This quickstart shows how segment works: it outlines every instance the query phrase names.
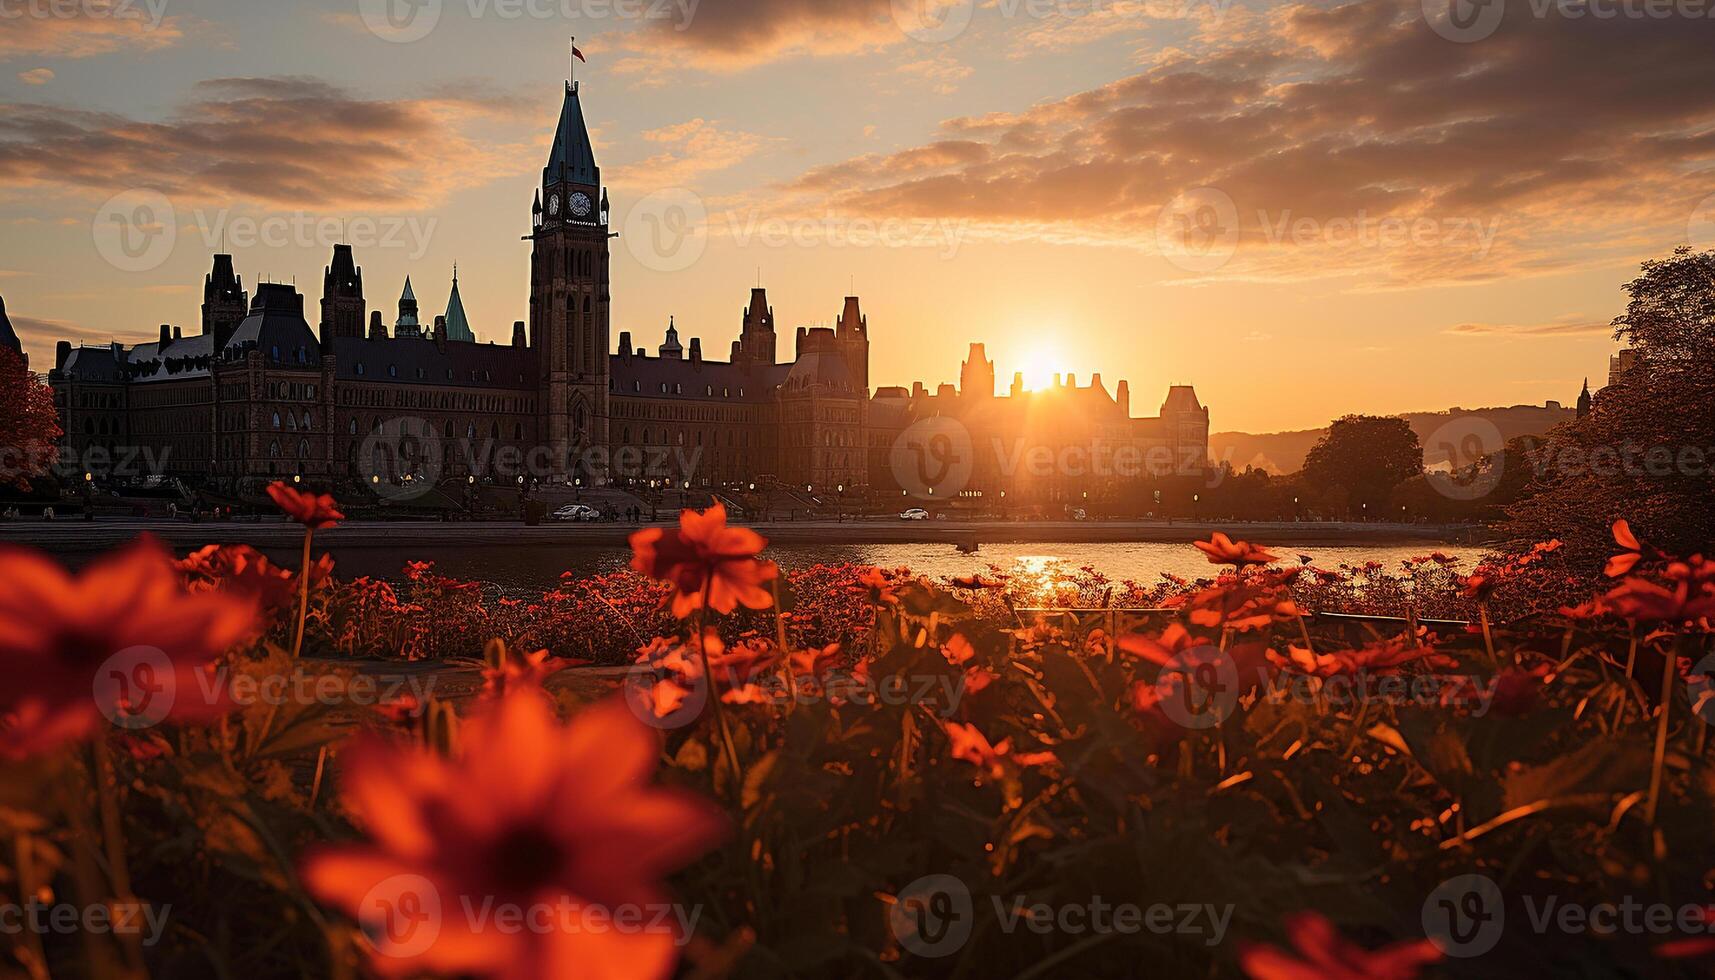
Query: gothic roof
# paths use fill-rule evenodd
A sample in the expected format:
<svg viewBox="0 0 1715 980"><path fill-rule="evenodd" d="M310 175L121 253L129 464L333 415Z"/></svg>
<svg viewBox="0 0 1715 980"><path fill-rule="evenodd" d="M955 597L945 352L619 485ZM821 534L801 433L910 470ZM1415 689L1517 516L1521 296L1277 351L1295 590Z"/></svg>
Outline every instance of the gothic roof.
<svg viewBox="0 0 1715 980"><path fill-rule="evenodd" d="M823 350L802 353L791 367L785 385L788 392L819 385L838 391L855 394L855 386L845 357L837 351Z"/></svg>
<svg viewBox="0 0 1715 980"><path fill-rule="evenodd" d="M117 344L97 347L85 346L74 347L67 357L61 371L66 378L76 381L100 383L121 383L125 378L122 370L123 358L123 348Z"/></svg>
<svg viewBox="0 0 1715 980"><path fill-rule="evenodd" d="M449 340L444 346L432 340L412 338L375 339L339 336L331 344L336 361L336 379L343 381L362 381L447 387L462 387L535 391L537 382L535 353L529 348Z"/></svg>
<svg viewBox="0 0 1715 980"><path fill-rule="evenodd" d="M258 286L249 314L237 327L221 353L223 357L239 357L252 348L259 350L269 359L288 365L319 365L321 355L319 343L303 317L303 295L289 284L265 283Z"/></svg>
<svg viewBox="0 0 1715 980"><path fill-rule="evenodd" d="M445 316L445 325L448 340L473 343L476 339L468 321L460 295L455 271L451 291Z"/></svg>
<svg viewBox="0 0 1715 980"><path fill-rule="evenodd" d="M552 146L549 160L544 172L543 184L548 185L561 180L594 186L599 185L599 170L596 164L576 85L568 82L561 114Z"/></svg>

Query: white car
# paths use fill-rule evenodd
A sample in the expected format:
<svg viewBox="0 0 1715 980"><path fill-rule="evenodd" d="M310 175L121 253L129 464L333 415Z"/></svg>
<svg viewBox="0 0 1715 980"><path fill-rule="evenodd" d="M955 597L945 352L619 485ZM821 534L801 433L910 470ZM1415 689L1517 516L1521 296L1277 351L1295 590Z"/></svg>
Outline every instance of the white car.
<svg viewBox="0 0 1715 980"><path fill-rule="evenodd" d="M916 521L929 519L930 515L925 509L919 508L912 508L899 513L900 520Z"/></svg>
<svg viewBox="0 0 1715 980"><path fill-rule="evenodd" d="M594 508L586 505L572 504L561 508L553 513L554 519L564 521L577 521L584 522L601 520L601 513Z"/></svg>

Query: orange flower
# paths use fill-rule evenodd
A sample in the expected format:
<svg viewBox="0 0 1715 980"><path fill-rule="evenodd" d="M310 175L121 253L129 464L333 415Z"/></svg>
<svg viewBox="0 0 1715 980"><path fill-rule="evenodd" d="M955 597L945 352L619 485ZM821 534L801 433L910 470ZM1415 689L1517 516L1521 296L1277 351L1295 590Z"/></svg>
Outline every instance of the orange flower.
<svg viewBox="0 0 1715 980"><path fill-rule="evenodd" d="M779 571L773 563L756 559L767 541L749 529L728 527L725 507L718 502L705 512L682 511L678 530L650 528L636 532L630 539L634 554L631 568L647 576L670 583L675 588L670 598L673 615L681 619L704 605L705 592L709 609L728 615L740 604L753 609L769 608L773 598L763 584L775 578Z"/></svg>
<svg viewBox="0 0 1715 980"><path fill-rule="evenodd" d="M1258 546L1242 541L1234 542L1225 533L1216 531L1209 542L1194 542L1195 547L1204 553L1212 564L1229 564L1241 568L1251 564L1264 565L1279 561L1277 556Z"/></svg>
<svg viewBox="0 0 1715 980"><path fill-rule="evenodd" d="M1454 662L1427 646L1415 646L1406 636L1370 642L1359 648L1320 654L1294 646L1289 646L1287 657L1270 652L1269 659L1280 667L1324 678L1337 675L1364 672L1390 673L1411 662L1422 660L1436 666L1448 666Z"/></svg>
<svg viewBox="0 0 1715 980"><path fill-rule="evenodd" d="M491 698L519 688L541 688L548 677L568 667L589 662L585 660L561 659L549 662L549 651L544 649L528 654L509 654L501 665L485 665L483 672L484 684L482 695Z"/></svg>
<svg viewBox="0 0 1715 980"><path fill-rule="evenodd" d="M948 663L954 666L962 666L968 663L976 654L975 648L963 634L954 634L945 645L941 646L941 652Z"/></svg>
<svg viewBox="0 0 1715 980"><path fill-rule="evenodd" d="M947 721L945 728L951 742L951 754L953 758L969 762L981 769L993 779L999 780L1011 769L1057 764L1058 759L1052 752L1025 753L1013 753L1010 736L992 745L975 725Z"/></svg>
<svg viewBox="0 0 1715 980"><path fill-rule="evenodd" d="M818 677L826 673L839 662L841 655L841 645L836 642L821 648L813 648L791 652L788 657L789 666L794 675Z"/></svg>
<svg viewBox="0 0 1715 980"><path fill-rule="evenodd" d="M313 531L329 527L338 521L345 519L331 495L319 495L298 491L277 481L267 486L267 492L274 502L288 517Z"/></svg>
<svg viewBox="0 0 1715 980"><path fill-rule="evenodd" d="M1641 542L1630 529L1628 521L1622 519L1615 522L1612 527L1612 535L1617 545L1625 550L1620 554L1612 556L1607 563L1604 572L1607 577L1616 578L1630 573L1643 558Z"/></svg>
<svg viewBox="0 0 1715 980"><path fill-rule="evenodd" d="M1191 596L1188 617L1192 624L1204 627L1221 627L1244 631L1266 627L1274 623L1289 621L1301 615L1301 611L1294 601L1280 589L1236 583L1211 587Z"/></svg>
<svg viewBox="0 0 1715 980"><path fill-rule="evenodd" d="M341 754L343 800L370 833L370 843L322 848L308 855L301 872L310 892L375 930L374 966L386 974L446 973L515 978L568 976L665 977L673 968L678 948L671 927L650 925L667 901L659 880L715 845L725 830L720 811L698 797L649 785L661 751L656 736L617 698L586 709L567 726L560 725L541 695L519 690L472 718L461 733L462 752L451 760L420 746L365 738ZM585 921L626 921L632 928L584 928ZM531 928L507 928L521 914Z"/></svg>
<svg viewBox="0 0 1715 980"><path fill-rule="evenodd" d="M233 645L251 634L257 621L254 599L221 591L187 592L168 551L146 536L126 548L98 560L75 577L40 553L14 548L0 549L0 674L8 679L0 688L0 715L11 719L0 725L0 754L34 754L86 736L100 727L105 716L129 727L142 727L168 718L213 717L225 708L204 694L198 672Z"/></svg>
<svg viewBox="0 0 1715 980"><path fill-rule="evenodd" d="M1326 917L1315 911L1291 915L1285 922L1290 940L1300 958L1269 945L1250 945L1240 951L1240 966L1254 980L1413 980L1423 967L1441 959L1441 951L1428 939L1409 940L1372 951L1347 941Z"/></svg>
<svg viewBox="0 0 1715 980"><path fill-rule="evenodd" d="M1206 644L1178 623L1172 623L1156 639L1134 633L1123 636L1117 641L1118 648L1126 653L1143 659L1158 666L1166 666L1177 656L1189 649Z"/></svg>

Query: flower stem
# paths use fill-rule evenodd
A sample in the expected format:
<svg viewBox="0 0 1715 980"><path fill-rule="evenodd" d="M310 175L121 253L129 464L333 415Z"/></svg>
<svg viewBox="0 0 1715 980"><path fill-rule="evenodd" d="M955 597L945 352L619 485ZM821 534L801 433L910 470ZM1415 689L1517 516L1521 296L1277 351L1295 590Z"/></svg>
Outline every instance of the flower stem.
<svg viewBox="0 0 1715 980"><path fill-rule="evenodd" d="M292 655L293 661L300 657L306 627L310 572L311 551L313 536L313 528L306 527L305 531L300 569L301 589L297 624Z"/></svg>
<svg viewBox="0 0 1715 980"><path fill-rule="evenodd" d="M1663 673L1660 702L1660 714L1652 764L1652 770L1646 810L1646 824L1655 827L1664 772L1665 755L1674 686L1674 678L1677 673L1677 657L1678 643L1672 650L1664 651Z"/></svg>

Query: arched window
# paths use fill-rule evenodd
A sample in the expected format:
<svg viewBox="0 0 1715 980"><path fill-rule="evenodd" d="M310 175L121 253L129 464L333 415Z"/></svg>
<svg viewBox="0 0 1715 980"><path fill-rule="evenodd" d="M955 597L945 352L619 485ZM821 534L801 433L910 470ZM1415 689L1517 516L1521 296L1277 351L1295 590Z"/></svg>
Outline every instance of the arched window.
<svg viewBox="0 0 1715 980"><path fill-rule="evenodd" d="M278 431L281 427L281 418L279 412L274 412L272 415L272 427Z"/></svg>
<svg viewBox="0 0 1715 980"><path fill-rule="evenodd" d="M357 434L357 421L354 416L350 421L348 427L348 431L349 435L354 436Z"/></svg>
<svg viewBox="0 0 1715 980"><path fill-rule="evenodd" d="M310 450L308 440L301 440L298 449L298 458L301 460L308 460Z"/></svg>
<svg viewBox="0 0 1715 980"><path fill-rule="evenodd" d="M306 412L303 414L301 426L305 431L310 431L313 427L310 413Z"/></svg>
<svg viewBox="0 0 1715 980"><path fill-rule="evenodd" d="M270 443L268 453L271 458L277 458L280 454L280 445L277 440Z"/></svg>

